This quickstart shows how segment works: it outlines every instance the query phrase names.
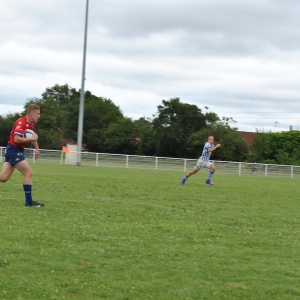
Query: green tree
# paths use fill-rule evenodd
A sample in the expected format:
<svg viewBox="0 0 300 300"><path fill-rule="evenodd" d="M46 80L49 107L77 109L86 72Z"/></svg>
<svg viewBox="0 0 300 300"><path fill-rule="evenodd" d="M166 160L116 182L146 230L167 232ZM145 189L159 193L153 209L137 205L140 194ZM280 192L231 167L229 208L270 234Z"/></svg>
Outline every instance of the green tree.
<svg viewBox="0 0 300 300"><path fill-rule="evenodd" d="M88 90L85 94L83 129L83 143L88 151L101 152L105 152L105 148L104 143L107 139L107 135L106 131L110 124L117 122L123 118L123 115L118 106L115 105L111 100L93 95ZM67 107L66 118L67 121L66 125L65 138L71 139L77 142L79 107L80 98L76 97Z"/></svg>
<svg viewBox="0 0 300 300"><path fill-rule="evenodd" d="M45 100L49 98L53 98L59 105L65 107L63 108L67 108L71 103L72 105L73 100L80 97L80 91L78 91L74 88L70 87L67 83L64 85L59 85L57 84L52 87L48 87L42 95L42 99Z"/></svg>
<svg viewBox="0 0 300 300"><path fill-rule="evenodd" d="M0 114L0 146L6 146L9 139L10 133L14 124L17 119L21 117L21 114L17 113L11 114L13 113L11 113L4 116L1 116Z"/></svg>
<svg viewBox="0 0 300 300"><path fill-rule="evenodd" d="M37 130L39 137L39 145L41 148L58 149L66 142L77 142L79 110L80 91L70 87L69 84L61 85L57 85L47 88L42 95L42 99L34 98L29 100L25 106L25 110L30 104L35 103L41 107L41 117L38 123ZM110 124L118 121L123 118L123 115L118 107L109 99L98 97L94 95L90 92L86 90L85 95L83 133L83 144L86 150L98 152L105 152L104 142L106 141L107 137L106 131Z"/></svg>
<svg viewBox="0 0 300 300"><path fill-rule="evenodd" d="M261 163L266 162L270 163L274 163L276 162L270 160L267 155L266 153L266 149L268 141L270 134L270 132L266 132L262 130L261 131L257 130L256 129L257 134L254 137L254 139L247 157L250 162L259 162Z"/></svg>
<svg viewBox="0 0 300 300"><path fill-rule="evenodd" d="M224 145L214 154L215 159L240 161L244 156L245 146L234 128L230 128L229 124L235 121L231 118L223 117L222 122L214 112L209 112L207 106L204 113L197 106L180 102L180 98L172 98L168 100L162 100L162 104L158 106L158 113L151 119L142 118L134 121L123 116L119 108L108 98L98 97L87 91L85 95L83 134L83 145L86 150L96 152L104 152L145 155L149 156L190 157L194 158L199 156L208 135L214 135L218 141ZM52 149L60 149L65 142L77 142L80 91L66 85L56 85L48 87L42 95L42 99L34 98L30 99L26 102L23 113L25 116L28 105L35 103L41 107L41 117L37 125L37 132L39 136L39 144L41 148ZM1 137L5 136L4 144L6 144L8 137L5 132L10 130L17 116L0 117L0 129ZM275 158L282 160L283 154L279 151Z"/></svg>
<svg viewBox="0 0 300 300"><path fill-rule="evenodd" d="M63 112L60 116L60 124L59 126L62 130L62 134L67 142L69 138L66 132L69 122L74 122L73 118L69 119L67 117L70 110L74 105L74 103L78 103L78 107L79 105L80 93L79 89L78 91L74 88L70 87L67 83L63 85L57 84L51 87L46 88L45 92L42 95L42 100L46 101L53 98L56 103L58 108ZM78 121L78 115L76 119ZM77 133L77 128L76 131Z"/></svg>
<svg viewBox="0 0 300 300"><path fill-rule="evenodd" d="M268 138L265 148L265 155L269 160L273 160L275 163L291 165L291 164L300 165L300 131L289 131L285 132L269 133Z"/></svg>
<svg viewBox="0 0 300 300"><path fill-rule="evenodd" d="M240 132L223 123L224 122L219 122L218 124L210 125L197 132L194 133L189 137L187 141L189 157L198 158L202 154L203 146L207 140L208 136L213 135L215 138L215 144L221 143L219 144L223 145L215 151L212 158L215 160L230 161L243 161L248 153L249 149L247 145Z"/></svg>
<svg viewBox="0 0 300 300"><path fill-rule="evenodd" d="M156 138L157 143L156 146L156 155L162 156L185 157L187 156L186 143L187 138L193 133L201 129L206 127L208 122L212 123L214 122L213 117L217 119L217 115L208 114L207 118L197 106L180 102L180 98L172 98L169 100L162 100L162 105L158 105L158 110L157 117L154 118L152 123Z"/></svg>
<svg viewBox="0 0 300 300"><path fill-rule="evenodd" d="M135 125L137 129L137 140L138 144L137 154L142 155L148 156L152 156L155 155L156 151L156 139L154 129L153 131L152 120L149 118L143 118L143 117L139 119L134 121Z"/></svg>
<svg viewBox="0 0 300 300"><path fill-rule="evenodd" d="M206 106L205 105L206 112L204 116L205 116L206 123L207 125L211 125L215 124L220 121L220 119L216 113L207 111L210 109ZM234 122L235 122L232 118L230 119ZM224 117L223 118L224 120Z"/></svg>
<svg viewBox="0 0 300 300"><path fill-rule="evenodd" d="M138 147L138 142L136 138L138 134L137 133L137 129L134 122L129 118L122 118L115 122L111 122L106 130L106 139L104 145L105 152L111 153L128 154L136 154Z"/></svg>

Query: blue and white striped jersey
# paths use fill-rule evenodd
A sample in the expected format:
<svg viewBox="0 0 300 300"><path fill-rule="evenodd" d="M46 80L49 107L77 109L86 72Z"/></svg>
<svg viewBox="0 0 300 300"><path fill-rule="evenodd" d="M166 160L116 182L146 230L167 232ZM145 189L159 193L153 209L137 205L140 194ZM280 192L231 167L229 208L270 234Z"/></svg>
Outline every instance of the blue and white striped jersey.
<svg viewBox="0 0 300 300"><path fill-rule="evenodd" d="M205 161L209 161L210 159L211 153L213 153L208 151L209 148L213 148L214 146L215 145L208 142L206 142L203 149L202 156L201 154L200 159L204 160Z"/></svg>

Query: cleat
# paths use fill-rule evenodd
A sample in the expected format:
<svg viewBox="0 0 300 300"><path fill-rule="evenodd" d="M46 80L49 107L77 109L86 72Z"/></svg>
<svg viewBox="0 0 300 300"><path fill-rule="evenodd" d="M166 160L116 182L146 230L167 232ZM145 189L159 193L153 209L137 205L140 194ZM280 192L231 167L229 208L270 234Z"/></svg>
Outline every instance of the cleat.
<svg viewBox="0 0 300 300"><path fill-rule="evenodd" d="M33 203L27 204L29 203L25 203L25 207L42 207L45 205L43 203L39 203L34 201L31 202Z"/></svg>
<svg viewBox="0 0 300 300"><path fill-rule="evenodd" d="M206 184L213 185L214 185L214 183L210 181L206 181Z"/></svg>
<svg viewBox="0 0 300 300"><path fill-rule="evenodd" d="M181 185L184 185L187 179L186 177L183 177L181 181Z"/></svg>

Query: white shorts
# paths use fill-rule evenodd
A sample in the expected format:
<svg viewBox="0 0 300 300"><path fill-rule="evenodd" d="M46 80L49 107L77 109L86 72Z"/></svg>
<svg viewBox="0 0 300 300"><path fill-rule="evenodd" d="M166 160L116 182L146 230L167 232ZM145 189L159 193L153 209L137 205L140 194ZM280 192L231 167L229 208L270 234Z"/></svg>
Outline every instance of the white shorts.
<svg viewBox="0 0 300 300"><path fill-rule="evenodd" d="M209 168L212 164L212 162L203 160L201 159L200 158L197 162L197 163L194 168L196 171L199 171L201 167L205 167Z"/></svg>

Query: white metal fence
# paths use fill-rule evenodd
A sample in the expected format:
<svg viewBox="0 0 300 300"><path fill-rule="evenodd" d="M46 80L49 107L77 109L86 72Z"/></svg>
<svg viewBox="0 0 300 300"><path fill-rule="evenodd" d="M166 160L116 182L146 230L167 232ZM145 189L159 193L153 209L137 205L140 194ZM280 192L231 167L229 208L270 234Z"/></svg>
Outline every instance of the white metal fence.
<svg viewBox="0 0 300 300"><path fill-rule="evenodd" d="M136 169L155 170L162 170L183 172L187 172L195 166L197 159L172 158L164 157L142 156L133 155L113 154L104 153L82 152L81 161L81 166L107 167L124 168ZM38 160L35 160L35 150L33 149L25 148L25 155L28 161L34 164L42 164L71 165L76 165L77 152L72 151L68 154L58 150L52 150L40 149L41 154ZM266 164L265 164L257 164L257 176L289 177L290 178L300 178L300 166ZM253 164L244 162L217 161L213 161L219 174L252 175ZM0 163L4 163L5 147L0 147Z"/></svg>

